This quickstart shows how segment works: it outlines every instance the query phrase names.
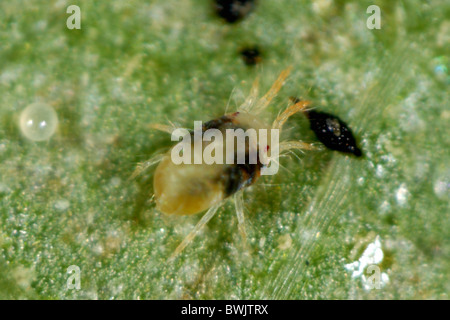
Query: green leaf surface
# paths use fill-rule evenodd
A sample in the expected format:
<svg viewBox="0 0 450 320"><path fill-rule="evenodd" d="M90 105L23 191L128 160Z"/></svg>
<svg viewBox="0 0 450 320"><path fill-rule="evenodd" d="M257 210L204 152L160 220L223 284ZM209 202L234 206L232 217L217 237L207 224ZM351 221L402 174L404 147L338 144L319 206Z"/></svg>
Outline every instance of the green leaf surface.
<svg viewBox="0 0 450 320"><path fill-rule="evenodd" d="M17 299L448 299L450 288L450 156L449 61L450 7L447 1L343 1L339 0L291 1L258 1L255 11L238 24L227 24L213 14L211 1L139 1L33 1L16 0L0 2L0 298ZM268 90L281 71L292 65L293 71L267 114L271 120L287 105L289 95L311 100L314 106L343 118L355 133L365 156L360 159L322 148L282 158L279 174L262 178L244 194L249 249L245 248L238 231L234 203L228 202L175 261L167 259L202 216L171 217L158 212L151 201L153 169L136 180L128 180L137 164L171 147L170 136L153 131L148 124L161 123L192 127L194 120L208 121L234 109L244 101L254 80L259 77L261 94ZM36 101L52 106L58 115L59 128L49 141L35 142L24 137L18 124L21 111ZM365 290L360 276L355 278L345 266L363 257L365 249L378 238L384 258L377 266L390 279L379 289ZM283 137L319 144L302 115L289 119ZM247 45L258 45L263 54L262 62L254 67L245 66L238 51ZM367 29L367 6L375 4L381 8L381 30ZM81 30L68 30L66 25L68 5L81 7ZM80 267L81 290L67 289L67 268L72 265Z"/></svg>

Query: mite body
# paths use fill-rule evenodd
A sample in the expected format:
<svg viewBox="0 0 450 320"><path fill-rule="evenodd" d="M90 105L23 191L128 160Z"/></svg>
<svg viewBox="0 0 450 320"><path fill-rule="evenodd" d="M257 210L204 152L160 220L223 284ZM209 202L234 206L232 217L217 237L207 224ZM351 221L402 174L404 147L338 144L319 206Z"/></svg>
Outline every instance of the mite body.
<svg viewBox="0 0 450 320"><path fill-rule="evenodd" d="M156 205L158 210L167 214L186 215L195 214L209 208L242 189L254 183L260 175L260 171L263 166L258 157L256 163L251 164L248 160L248 151L245 155L246 161L240 164L235 161L231 164L226 164L223 158L223 164L211 163L191 164L173 164L170 151L162 160L155 172L154 183L154 189ZM235 130L240 129L244 131L250 128L259 129L266 127L259 120L247 113L235 112L207 122L202 127L202 136L205 131L211 129L218 129L224 136L227 129ZM203 142L202 153L208 145ZM192 141L192 150L194 150L195 141ZM235 153L232 158L237 158ZM258 149L257 145L252 147Z"/></svg>
<svg viewBox="0 0 450 320"><path fill-rule="evenodd" d="M261 146L259 136L255 140L249 139L245 141L244 156L244 162L235 161L230 164L224 162L208 164L204 162L199 164L189 163L175 164L172 158L172 152L176 145L166 155L156 156L137 168L133 176L139 175L142 171L159 162L154 175L154 196L157 210L166 214L183 215L191 215L207 210L192 232L185 238L175 251L173 257L182 251L192 240L198 232L213 216L226 199L233 196L235 204L239 229L244 239L246 239L243 208L243 190L256 182L261 175L261 170L274 161L278 162L278 156L292 149L302 150L307 149L313 149L310 145L301 141L283 141L274 146L271 137L264 140ZM265 110L282 86L291 69L283 71L267 93L258 100L258 84L256 80L246 101L234 112L204 123L201 129L202 138L210 128L224 133L229 129L240 130L254 129L257 133L261 129L266 129L268 133L276 130L279 135L283 126L289 117L298 112L304 110L309 105L309 101L300 101L291 105L275 119L271 126L262 120L261 113ZM231 156L234 160L240 156L237 149L228 150L225 143L222 147L224 159ZM174 131L174 127L158 124L154 124L153 128L170 133ZM196 152L204 152L211 142L205 144L198 150L193 152L190 156L193 160ZM268 162L261 162L259 157L262 153ZM250 155L256 150L256 161ZM279 153L269 151L274 147ZM195 136L195 132L191 132L186 135ZM190 143L195 144L195 140Z"/></svg>

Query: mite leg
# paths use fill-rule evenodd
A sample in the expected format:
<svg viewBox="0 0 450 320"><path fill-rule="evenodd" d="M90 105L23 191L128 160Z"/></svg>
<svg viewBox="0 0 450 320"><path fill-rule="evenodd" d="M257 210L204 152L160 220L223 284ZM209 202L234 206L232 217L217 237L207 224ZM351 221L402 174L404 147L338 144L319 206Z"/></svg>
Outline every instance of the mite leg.
<svg viewBox="0 0 450 320"><path fill-rule="evenodd" d="M304 110L310 105L310 101L299 101L291 105L274 120L272 127L272 129L276 129L280 130L280 134L284 124L288 119L290 117L296 113Z"/></svg>
<svg viewBox="0 0 450 320"><path fill-rule="evenodd" d="M259 84L259 80L257 77L253 83L253 84L249 95L245 101L236 111L249 113L252 107L256 102L259 90L258 91Z"/></svg>
<svg viewBox="0 0 450 320"><path fill-rule="evenodd" d="M177 128L172 124L173 125L168 125L160 124L154 123L156 124L148 124L149 128L154 129L165 132L171 134Z"/></svg>
<svg viewBox="0 0 450 320"><path fill-rule="evenodd" d="M236 212L238 220L238 227L245 244L247 243L247 235L245 227L244 211L243 200L243 192L238 192L236 193L235 193L234 197Z"/></svg>
<svg viewBox="0 0 450 320"><path fill-rule="evenodd" d="M136 169L133 173L129 179L129 180L133 180L134 179L141 174L150 167L159 162L163 159L164 155L162 154L157 154L148 160L140 163L138 164ZM154 123L156 124L149 124L149 128L155 129L161 131L171 134L176 128L174 124L168 125L160 124Z"/></svg>
<svg viewBox="0 0 450 320"><path fill-rule="evenodd" d="M291 150L301 150L299 151L306 150L315 150L316 148L311 144L306 143L301 141L281 141L279 145L279 154L281 154L287 152Z"/></svg>
<svg viewBox="0 0 450 320"><path fill-rule="evenodd" d="M292 69L292 67L290 67L281 72L281 73L278 78L269 90L256 104L249 108L247 112L255 114L257 114L264 110L270 103L272 100L277 94L283 85L284 82L290 73Z"/></svg>
<svg viewBox="0 0 450 320"><path fill-rule="evenodd" d="M198 233L209 221L215 214L220 206L223 204L221 203L220 203L213 206L205 213L201 219L194 228L176 249L169 259L170 260L172 260L185 249Z"/></svg>
<svg viewBox="0 0 450 320"><path fill-rule="evenodd" d="M133 180L134 179L138 176L140 175L146 170L153 165L159 162L163 159L165 155L163 154L157 154L153 156L153 157L146 161L139 163L136 168L132 175L130 176L129 180Z"/></svg>

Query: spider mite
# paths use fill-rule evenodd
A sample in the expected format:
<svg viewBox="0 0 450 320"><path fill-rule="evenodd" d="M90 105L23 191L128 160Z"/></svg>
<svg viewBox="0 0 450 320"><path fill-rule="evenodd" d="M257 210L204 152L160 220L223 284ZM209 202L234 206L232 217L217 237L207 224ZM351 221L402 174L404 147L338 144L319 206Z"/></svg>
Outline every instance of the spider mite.
<svg viewBox="0 0 450 320"><path fill-rule="evenodd" d="M312 110L303 110L303 112L309 119L311 129L319 140L329 149L352 154L358 157L362 156L362 151L357 145L356 140L351 130L346 123L336 116L328 113ZM300 100L291 96L290 100L294 103L298 103Z"/></svg>
<svg viewBox="0 0 450 320"><path fill-rule="evenodd" d="M255 4L255 0L214 0L215 4L214 3L216 13L227 22L232 23L239 22L237 21L241 20L251 12L254 8Z"/></svg>
<svg viewBox="0 0 450 320"><path fill-rule="evenodd" d="M246 158L244 164L208 164L204 163L198 164L174 164L171 155L171 150L165 154L155 156L138 167L132 177L136 176L154 164L159 163L155 171L153 184L156 209L164 214L183 215L189 215L207 211L191 232L176 249L172 257L180 253L194 238L198 232L214 215L220 206L228 199L233 197L238 221L239 230L245 241L246 235L244 221L243 198L243 191L258 180L265 166L279 159L272 157L270 150L271 146L268 138L265 145L257 149L267 152L268 164L264 165L259 160L254 164ZM268 106L279 91L291 70L286 68L281 74L266 94L258 100L258 80L254 82L250 95L242 105L238 107L237 111L207 122L203 124L202 130L215 129L222 131L229 128L236 129L260 129L264 128L271 132L275 128L280 135L283 126L290 116L309 107L309 101L300 101L294 104L290 104L269 126L260 115ZM301 150L308 149L313 149L310 145L301 141L281 141L278 145L278 155L293 149ZM154 124L152 128L170 133L178 129L166 125ZM236 157L236 150L233 148L231 157Z"/></svg>

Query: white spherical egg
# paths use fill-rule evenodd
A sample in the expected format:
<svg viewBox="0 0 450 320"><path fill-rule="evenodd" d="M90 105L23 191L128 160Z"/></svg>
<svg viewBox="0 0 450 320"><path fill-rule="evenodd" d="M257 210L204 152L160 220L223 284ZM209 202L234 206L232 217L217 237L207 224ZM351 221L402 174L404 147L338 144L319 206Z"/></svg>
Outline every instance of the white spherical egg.
<svg viewBox="0 0 450 320"><path fill-rule="evenodd" d="M55 133L58 123L58 118L56 113L54 109L50 106L43 103L33 103L25 108L22 112L20 116L19 123L20 129L24 136L29 139L33 141L44 141L49 139Z"/></svg>

